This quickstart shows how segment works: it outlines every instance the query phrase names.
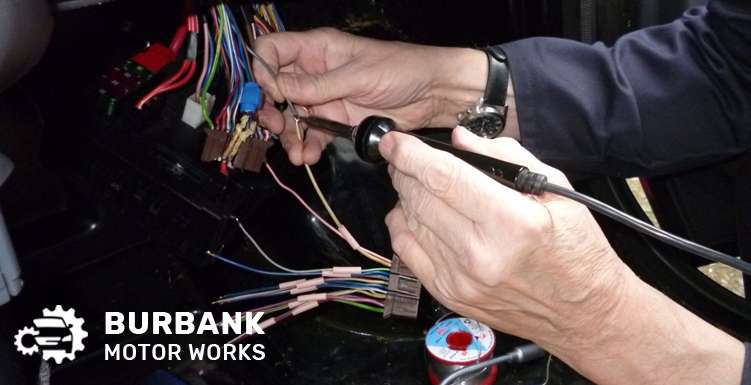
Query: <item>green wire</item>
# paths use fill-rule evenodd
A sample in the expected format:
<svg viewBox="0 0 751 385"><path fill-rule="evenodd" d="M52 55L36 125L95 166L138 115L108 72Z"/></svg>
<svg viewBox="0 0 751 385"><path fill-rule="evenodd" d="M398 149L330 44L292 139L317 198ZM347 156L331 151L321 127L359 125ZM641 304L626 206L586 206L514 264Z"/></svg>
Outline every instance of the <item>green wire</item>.
<svg viewBox="0 0 751 385"><path fill-rule="evenodd" d="M356 302L340 300L338 300L334 302L337 302L349 305L354 306L361 309L381 314L385 311L381 308L380 308L364 304Z"/></svg>
<svg viewBox="0 0 751 385"><path fill-rule="evenodd" d="M219 62L221 47L221 43L223 36L224 28L220 27L223 24L224 8L219 6L218 22L217 23L219 27L219 33L217 36L216 48L211 71L207 82L202 91L200 101L204 118L207 122L212 130L215 129L208 112L206 97L208 91L213 82Z"/></svg>

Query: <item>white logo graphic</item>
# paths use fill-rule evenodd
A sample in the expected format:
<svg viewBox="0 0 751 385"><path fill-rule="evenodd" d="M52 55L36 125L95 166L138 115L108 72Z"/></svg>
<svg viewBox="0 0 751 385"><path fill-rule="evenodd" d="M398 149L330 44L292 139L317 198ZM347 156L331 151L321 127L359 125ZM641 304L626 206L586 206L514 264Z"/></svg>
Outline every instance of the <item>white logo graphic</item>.
<svg viewBox="0 0 751 385"><path fill-rule="evenodd" d="M43 317L32 320L35 327L24 327L15 336L15 345L20 353L24 355L32 355L41 351L42 359L47 360L54 359L57 364L61 364L65 358L71 361L75 359L75 353L84 350L83 339L89 335L83 328L84 320L76 317L74 309L65 310L59 305L53 310L43 309Z"/></svg>

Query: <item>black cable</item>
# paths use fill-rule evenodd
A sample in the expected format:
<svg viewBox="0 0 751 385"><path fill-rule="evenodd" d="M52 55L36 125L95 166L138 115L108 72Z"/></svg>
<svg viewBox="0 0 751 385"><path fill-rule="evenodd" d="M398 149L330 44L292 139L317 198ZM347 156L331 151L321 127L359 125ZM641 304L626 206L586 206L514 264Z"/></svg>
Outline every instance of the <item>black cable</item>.
<svg viewBox="0 0 751 385"><path fill-rule="evenodd" d="M746 274L751 275L751 263L742 260L732 256L685 239L647 223L626 213L620 211L600 201L570 189L549 182L544 184L543 190L552 193L562 196L582 204L590 209L606 216L632 229L679 249L712 261L721 263L737 269Z"/></svg>
<svg viewBox="0 0 751 385"><path fill-rule="evenodd" d="M502 363L522 363L531 361L543 357L545 354L545 350L534 344L528 344L517 347L510 352L476 364L465 367L451 374L442 380L439 385L451 385L459 378L479 371L494 365Z"/></svg>

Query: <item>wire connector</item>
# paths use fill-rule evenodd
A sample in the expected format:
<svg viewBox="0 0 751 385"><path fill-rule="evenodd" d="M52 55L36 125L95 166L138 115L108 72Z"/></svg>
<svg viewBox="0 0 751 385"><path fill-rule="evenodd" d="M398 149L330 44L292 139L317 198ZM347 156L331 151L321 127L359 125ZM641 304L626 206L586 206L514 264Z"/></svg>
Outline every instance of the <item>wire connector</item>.
<svg viewBox="0 0 751 385"><path fill-rule="evenodd" d="M240 103L240 111L244 113L250 113L255 112L262 103L262 94L260 86L256 83L252 82L248 82L243 85L243 89L241 98Z"/></svg>
<svg viewBox="0 0 751 385"><path fill-rule="evenodd" d="M245 140L239 147L233 162L233 166L244 170L259 173L263 165L266 161L266 153L272 143L253 137L252 137Z"/></svg>
<svg viewBox="0 0 751 385"><path fill-rule="evenodd" d="M383 318L388 318L395 316L416 319L418 314L420 297L422 287L420 282L407 266L403 264L398 256L394 254L392 261L387 294L384 303L384 309Z"/></svg>
<svg viewBox="0 0 751 385"><path fill-rule="evenodd" d="M206 138L201 156L201 160L205 162L210 162L218 160L221 156L225 147L226 147L229 137L228 133L223 130L206 130Z"/></svg>
<svg viewBox="0 0 751 385"><path fill-rule="evenodd" d="M203 115L200 101L197 99L195 94L193 94L186 99L185 107L183 111L182 121L193 128L197 128L203 124L205 120ZM207 111L212 111L216 98L214 95L206 94Z"/></svg>

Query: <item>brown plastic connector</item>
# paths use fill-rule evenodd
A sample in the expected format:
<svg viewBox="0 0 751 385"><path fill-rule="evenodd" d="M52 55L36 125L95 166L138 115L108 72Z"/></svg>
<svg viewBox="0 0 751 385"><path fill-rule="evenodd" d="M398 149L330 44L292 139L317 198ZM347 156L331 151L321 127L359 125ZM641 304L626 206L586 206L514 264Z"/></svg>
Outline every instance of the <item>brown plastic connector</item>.
<svg viewBox="0 0 751 385"><path fill-rule="evenodd" d="M401 262L398 256L393 255L388 287L388 291L384 303L384 318L388 318L395 316L416 319L418 314L420 295L422 287L419 281L406 265Z"/></svg>
<svg viewBox="0 0 751 385"><path fill-rule="evenodd" d="M266 160L266 153L271 144L271 142L264 141L255 137L252 137L245 140L240 146L233 163L234 167L237 168L258 173L261 169Z"/></svg>
<svg viewBox="0 0 751 385"><path fill-rule="evenodd" d="M225 147L226 147L229 136L227 132L223 130L210 130L206 130L206 138L201 156L201 160L205 162L217 161L222 155Z"/></svg>

